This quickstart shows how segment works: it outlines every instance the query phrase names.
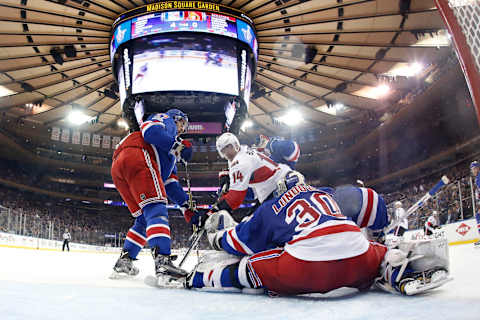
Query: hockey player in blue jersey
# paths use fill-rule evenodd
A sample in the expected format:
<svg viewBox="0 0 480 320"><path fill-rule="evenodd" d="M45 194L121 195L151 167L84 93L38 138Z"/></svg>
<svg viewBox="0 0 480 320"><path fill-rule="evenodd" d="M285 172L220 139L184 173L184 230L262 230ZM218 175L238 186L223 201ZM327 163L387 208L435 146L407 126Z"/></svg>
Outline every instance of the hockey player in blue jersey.
<svg viewBox="0 0 480 320"><path fill-rule="evenodd" d="M132 132L119 143L114 154L111 172L113 181L135 220L134 224L130 229L127 234L123 250L113 269L112 279L122 274L131 275L136 275L139 271L132 263L147 242L151 249L155 264L155 272L160 281L167 279L184 277L187 272L174 266L171 260L171 243L167 207L167 199L181 206L184 215L187 222L196 215L194 209L189 207L187 194L183 190L178 181L176 174L176 160L189 161L192 155L192 145L187 141L178 137L187 129L188 119L184 113L177 109L170 109L165 113L143 114L143 101L136 103L135 116L132 109L126 111L126 117L129 121Z"/></svg>
<svg viewBox="0 0 480 320"><path fill-rule="evenodd" d="M475 179L476 190L475 195L475 200L477 203L477 211L475 214L477 225L478 234L480 235L480 163L477 161L473 161L470 165L471 174ZM480 240L476 242L475 242L474 246L478 248L480 248Z"/></svg>
<svg viewBox="0 0 480 320"><path fill-rule="evenodd" d="M332 195L303 183L303 178L299 173L289 172L283 181L285 187L279 187L277 197L266 201L256 210L251 218L238 224L233 219L227 211L222 210L209 217L204 226L212 248L225 252L205 256L187 278L186 288L227 291L241 291L264 290L283 295L318 292L323 293L342 287L351 287L366 291L375 281L381 289L404 294L414 294L437 287L448 281L448 246L438 240L387 251L387 247L367 240L355 223L344 216Z"/></svg>
<svg viewBox="0 0 480 320"><path fill-rule="evenodd" d="M384 242L384 235L383 231L390 223L385 202L382 196L378 194L374 189L347 185L345 186L341 186L334 189L326 188L321 188L324 190L331 193L336 202L339 204L342 214L348 217L353 221L361 228L365 228L366 234L369 240L373 240L379 242Z"/></svg>

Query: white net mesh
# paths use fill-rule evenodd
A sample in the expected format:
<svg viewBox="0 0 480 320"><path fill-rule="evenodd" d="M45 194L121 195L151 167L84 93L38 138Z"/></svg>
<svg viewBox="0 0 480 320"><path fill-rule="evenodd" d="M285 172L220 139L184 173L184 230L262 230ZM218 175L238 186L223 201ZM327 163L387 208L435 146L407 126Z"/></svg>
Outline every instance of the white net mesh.
<svg viewBox="0 0 480 320"><path fill-rule="evenodd" d="M480 0L448 0L449 6L453 11L465 37L476 66L478 72L480 72Z"/></svg>

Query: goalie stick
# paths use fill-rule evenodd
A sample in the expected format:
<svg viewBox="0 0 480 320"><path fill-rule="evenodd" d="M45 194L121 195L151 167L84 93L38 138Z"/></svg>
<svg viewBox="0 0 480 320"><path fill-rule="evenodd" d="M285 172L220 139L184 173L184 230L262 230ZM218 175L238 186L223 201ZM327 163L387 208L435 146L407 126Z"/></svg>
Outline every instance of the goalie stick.
<svg viewBox="0 0 480 320"><path fill-rule="evenodd" d="M438 192L441 188L449 183L449 179L444 174L441 178L434 187L433 187L423 196L406 211L404 215L390 225L384 229L384 235L388 234L391 230L395 229L400 224L402 220L410 216L414 212L421 207L433 196Z"/></svg>

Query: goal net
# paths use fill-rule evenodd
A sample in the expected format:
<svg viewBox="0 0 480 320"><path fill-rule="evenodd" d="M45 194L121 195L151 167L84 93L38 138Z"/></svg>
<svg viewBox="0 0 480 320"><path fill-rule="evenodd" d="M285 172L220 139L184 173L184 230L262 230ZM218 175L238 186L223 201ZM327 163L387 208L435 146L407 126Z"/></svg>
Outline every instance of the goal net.
<svg viewBox="0 0 480 320"><path fill-rule="evenodd" d="M477 118L480 123L480 0L435 0L436 5L448 29L455 47L475 106L477 114Z"/></svg>

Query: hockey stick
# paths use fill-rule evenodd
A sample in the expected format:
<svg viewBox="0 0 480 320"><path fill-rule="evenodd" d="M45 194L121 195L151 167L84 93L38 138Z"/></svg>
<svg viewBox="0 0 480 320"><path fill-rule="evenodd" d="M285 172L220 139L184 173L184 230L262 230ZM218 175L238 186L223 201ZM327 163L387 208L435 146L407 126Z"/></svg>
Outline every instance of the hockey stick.
<svg viewBox="0 0 480 320"><path fill-rule="evenodd" d="M193 198L193 194L192 196L191 190L190 177L188 167L188 162L182 159L182 161L185 167L186 176L187 186L188 201L189 209L192 210L194 209Z"/></svg>
<svg viewBox="0 0 480 320"><path fill-rule="evenodd" d="M446 175L442 176L440 181L438 181L436 185L432 188L406 211L405 214L396 221L395 221L390 225L386 227L384 233L385 235L395 228L399 225L400 225L402 220L403 220L409 216L414 212L421 207L433 196L438 192L441 188L449 183L449 180Z"/></svg>
<svg viewBox="0 0 480 320"><path fill-rule="evenodd" d="M179 264L179 268L181 268L184 263L189 255L196 245L198 245L199 242L205 231L204 227L193 233L192 241L187 251L182 259Z"/></svg>

